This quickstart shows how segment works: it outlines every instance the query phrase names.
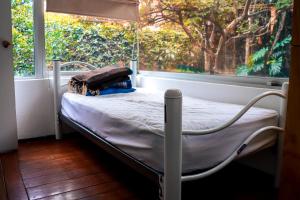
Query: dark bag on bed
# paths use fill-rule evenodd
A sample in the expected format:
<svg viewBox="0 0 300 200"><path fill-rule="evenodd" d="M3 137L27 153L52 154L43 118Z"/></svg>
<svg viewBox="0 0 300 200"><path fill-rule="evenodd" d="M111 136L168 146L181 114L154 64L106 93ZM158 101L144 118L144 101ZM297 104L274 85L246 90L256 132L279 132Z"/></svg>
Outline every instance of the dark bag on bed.
<svg viewBox="0 0 300 200"><path fill-rule="evenodd" d="M118 81L122 80L121 81L125 80L128 75L132 74L132 72L129 68L113 66L108 66L101 68L87 72L72 77L72 80L77 84L81 85L85 85L89 89L98 89L103 88L103 85L107 85L107 83L111 83L117 80Z"/></svg>
<svg viewBox="0 0 300 200"><path fill-rule="evenodd" d="M72 92L81 94L86 95L88 91L93 92L105 89L109 87L115 83L117 83L129 80L129 76L128 75L132 74L132 71L128 68L121 67L115 66L107 66L102 68L83 73L73 76L69 82L69 92Z"/></svg>

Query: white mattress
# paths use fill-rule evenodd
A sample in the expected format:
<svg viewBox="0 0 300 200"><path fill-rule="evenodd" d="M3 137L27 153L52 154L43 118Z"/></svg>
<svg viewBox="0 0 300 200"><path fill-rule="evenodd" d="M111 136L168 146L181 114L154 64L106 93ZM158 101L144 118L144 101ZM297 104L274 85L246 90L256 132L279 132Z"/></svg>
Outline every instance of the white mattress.
<svg viewBox="0 0 300 200"><path fill-rule="evenodd" d="M64 93L62 100L62 113L67 117L75 121L88 128L114 145L151 167L159 171L163 171L163 154L164 138L158 134L163 134L164 124L164 93L160 92L151 92L144 89L138 89L136 92L127 94L117 94L93 97L89 97L71 93ZM225 160L244 139L256 130L267 125L277 125L278 121L278 115L276 111L258 108L252 108L237 122L230 127L211 135L195 136L183 136L183 173L189 173L198 170L209 168ZM183 130L201 130L215 127L226 122L239 112L242 106L238 105L221 103L192 98L183 96ZM256 139L240 156L264 148L273 144L275 140L274 134L267 134Z"/></svg>

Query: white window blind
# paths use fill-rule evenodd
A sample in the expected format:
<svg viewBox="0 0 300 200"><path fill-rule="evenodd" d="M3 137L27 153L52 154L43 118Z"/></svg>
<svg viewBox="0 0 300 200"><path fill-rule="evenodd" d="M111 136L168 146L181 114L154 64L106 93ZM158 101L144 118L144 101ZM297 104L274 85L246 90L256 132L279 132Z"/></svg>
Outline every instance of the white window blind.
<svg viewBox="0 0 300 200"><path fill-rule="evenodd" d="M126 20L133 21L137 21L139 18L139 14L138 7L139 3L138 0L47 0L47 12L54 12L72 14L80 15L93 16L108 18Z"/></svg>

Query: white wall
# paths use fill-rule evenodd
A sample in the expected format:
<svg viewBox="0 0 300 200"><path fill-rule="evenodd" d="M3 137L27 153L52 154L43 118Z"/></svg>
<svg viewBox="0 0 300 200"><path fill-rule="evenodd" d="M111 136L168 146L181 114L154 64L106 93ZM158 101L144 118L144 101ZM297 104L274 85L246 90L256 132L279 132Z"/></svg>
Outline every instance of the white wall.
<svg viewBox="0 0 300 200"><path fill-rule="evenodd" d="M180 89L184 95L209 100L220 102L232 103L244 105L249 102L252 98L262 93L272 89L263 88L242 86L236 85L222 84L212 83L197 81L192 81L166 78L145 76L138 76L138 84L140 87L144 87L155 90L165 90L173 88L174 89ZM267 108L274 109L279 111L281 99L279 97L271 96L266 98L257 104L257 106Z"/></svg>
<svg viewBox="0 0 300 200"><path fill-rule="evenodd" d="M0 57L0 152L8 151L17 148L17 137L16 114L15 106L14 85L14 78L12 58L12 50L11 46L8 48L4 48L2 45L2 40L11 41L11 11L10 7L11 1L9 0L1 0L0 3Z"/></svg>
<svg viewBox="0 0 300 200"><path fill-rule="evenodd" d="M24 139L45 136L54 134L54 129L53 98L51 86L49 79L32 79L28 80L24 79L24 80L15 80L16 102L17 123L18 131L18 139Z"/></svg>

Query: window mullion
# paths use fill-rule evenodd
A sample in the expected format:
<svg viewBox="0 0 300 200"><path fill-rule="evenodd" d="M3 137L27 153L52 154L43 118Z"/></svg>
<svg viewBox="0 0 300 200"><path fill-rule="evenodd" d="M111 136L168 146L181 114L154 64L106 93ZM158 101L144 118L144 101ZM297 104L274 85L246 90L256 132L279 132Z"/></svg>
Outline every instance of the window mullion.
<svg viewBox="0 0 300 200"><path fill-rule="evenodd" d="M45 32L44 11L44 7L45 1L43 0L33 0L33 8L34 34L34 58L35 72L35 76L38 78L42 78L46 76L46 72L45 53Z"/></svg>

